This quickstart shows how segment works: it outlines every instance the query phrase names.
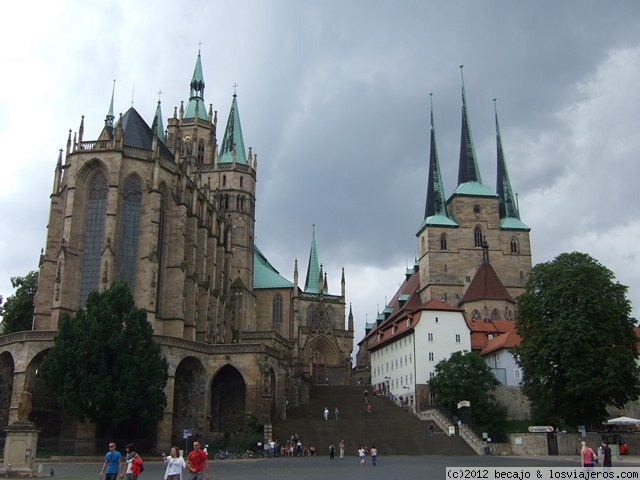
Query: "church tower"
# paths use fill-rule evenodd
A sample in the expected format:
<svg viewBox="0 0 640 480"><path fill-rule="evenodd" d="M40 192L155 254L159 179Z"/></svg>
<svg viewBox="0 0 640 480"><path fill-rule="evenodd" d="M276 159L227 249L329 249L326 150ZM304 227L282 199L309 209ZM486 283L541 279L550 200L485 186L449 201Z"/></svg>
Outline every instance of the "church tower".
<svg viewBox="0 0 640 480"><path fill-rule="evenodd" d="M420 270L420 295L423 303L436 298L458 307L477 272L491 254L491 265L511 297L516 298L523 290L527 275L531 267L531 255L529 237L530 228L521 221L508 176L496 111L497 153L497 193L484 185L476 157L470 126L464 82L462 77L462 115L461 138L457 187L448 200L444 202L444 191L438 156L432 102L431 107L431 143L425 217L417 233Z"/></svg>

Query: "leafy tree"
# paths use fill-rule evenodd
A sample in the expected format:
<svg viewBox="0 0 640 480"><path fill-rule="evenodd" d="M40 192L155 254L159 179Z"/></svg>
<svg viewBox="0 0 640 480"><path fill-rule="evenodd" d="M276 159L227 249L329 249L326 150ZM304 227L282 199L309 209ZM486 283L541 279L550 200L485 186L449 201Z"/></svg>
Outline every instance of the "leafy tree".
<svg viewBox="0 0 640 480"><path fill-rule="evenodd" d="M531 270L524 292L518 299L517 331L521 337L521 344L515 351L523 373L523 393L531 400L534 419L541 421L566 421L569 425L598 424L607 417L606 406L622 407L626 402L637 399L640 392L640 368L637 362L637 337L634 330L634 321L630 316L631 306L626 297L627 287L613 280L613 273L587 254L575 252L561 254L552 261L537 265Z"/></svg>
<svg viewBox="0 0 640 480"><path fill-rule="evenodd" d="M476 426L485 430L502 430L506 417L506 409L495 400L494 391L500 384L484 359L474 352L454 352L449 359L440 361L435 367L435 377L428 382L435 394L438 404L448 411L453 414L458 411L457 404L462 400L470 401L471 406L467 414Z"/></svg>
<svg viewBox="0 0 640 480"><path fill-rule="evenodd" d="M115 283L109 289L101 293L94 291L88 297L86 308L78 311L73 319L67 315L61 319L53 348L43 360L40 373L46 384L54 393L61 407L69 414L81 421L88 419L101 426L108 432L123 426L151 426L160 419L167 402L164 391L168 377L168 365L153 337L152 327L147 320L145 310L135 307L133 298L125 283Z"/></svg>
<svg viewBox="0 0 640 480"><path fill-rule="evenodd" d="M31 330L32 326L34 310L34 299L37 288L38 276L38 271L32 271L23 277L11 277L12 286L15 290L15 294L8 296L0 312L3 316L2 323L2 334L4 335L20 331ZM0 296L0 304L3 302Z"/></svg>

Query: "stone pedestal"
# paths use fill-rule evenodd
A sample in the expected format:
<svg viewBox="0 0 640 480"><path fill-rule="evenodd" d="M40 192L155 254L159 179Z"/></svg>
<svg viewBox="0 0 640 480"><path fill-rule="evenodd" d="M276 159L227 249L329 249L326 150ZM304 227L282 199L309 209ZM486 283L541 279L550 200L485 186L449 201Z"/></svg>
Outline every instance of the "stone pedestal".
<svg viewBox="0 0 640 480"><path fill-rule="evenodd" d="M39 431L34 423L24 420L19 420L8 426L5 430L6 435L4 451L4 460L3 467L0 471L0 475L11 476L33 476L34 472L34 464L36 456L37 442Z"/></svg>

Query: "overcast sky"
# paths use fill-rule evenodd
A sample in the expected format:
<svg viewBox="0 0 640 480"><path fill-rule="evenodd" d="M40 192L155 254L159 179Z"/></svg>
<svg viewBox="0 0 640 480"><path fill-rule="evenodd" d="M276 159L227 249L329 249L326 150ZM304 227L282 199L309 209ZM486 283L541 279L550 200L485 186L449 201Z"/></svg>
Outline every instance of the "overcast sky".
<svg viewBox="0 0 640 480"><path fill-rule="evenodd" d="M616 279L628 287L634 316L640 319L640 260L637 253L640 224L638 193L640 164L640 3L633 1L410 1L126 1L14 1L0 28L0 145L4 146L0 184L0 295L12 294L10 279L36 269L40 250L44 246L54 171L59 149L65 147L69 129L77 132L82 114L85 118L85 140L98 138L108 109L114 78L116 115L133 105L151 125L160 89L165 120L187 96L200 41L205 82L205 103L219 112L221 138L236 83L245 144L258 154L256 243L282 275L293 281L294 259L298 259L301 279L305 278L313 223L320 260L328 274L330 294L339 294L341 268L345 269L348 304L352 304L358 341L362 336L365 320L372 321L402 281L407 264L413 264L417 248L416 233L423 219L427 180L429 137L429 92L433 95L440 159L447 198L456 188L461 119L460 64L464 64L465 83L472 133L484 184L495 190L496 157L493 97L497 98L501 130L513 189L518 195L522 220L531 227L533 264L549 261L562 252L586 251L615 273Z"/></svg>

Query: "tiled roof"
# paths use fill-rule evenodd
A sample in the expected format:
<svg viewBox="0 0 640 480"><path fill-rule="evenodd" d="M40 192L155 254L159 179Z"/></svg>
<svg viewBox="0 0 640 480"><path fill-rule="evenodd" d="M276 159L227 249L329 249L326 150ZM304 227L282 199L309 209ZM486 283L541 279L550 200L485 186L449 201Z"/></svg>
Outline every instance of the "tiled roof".
<svg viewBox="0 0 640 480"><path fill-rule="evenodd" d="M148 150L152 150L152 144L154 136L154 132L134 108L130 107L118 123L122 122L122 127L124 134L123 141L124 145ZM165 144L159 139L159 146L162 156L167 158L174 159L174 156Z"/></svg>
<svg viewBox="0 0 640 480"><path fill-rule="evenodd" d="M473 351L479 351L485 348L490 340L488 335L492 335L494 338L505 333L515 330L515 322L508 320L468 320L467 318L466 322L471 334L471 347Z"/></svg>
<svg viewBox="0 0 640 480"><path fill-rule="evenodd" d="M502 283L490 263L484 261L478 269L465 293L464 294L460 303L461 305L470 302L478 300L503 300L515 304L515 302Z"/></svg>
<svg viewBox="0 0 640 480"><path fill-rule="evenodd" d="M519 345L521 340L519 335L514 329L505 333L499 335L490 340L486 345L480 352L481 355L485 355L501 349L510 349Z"/></svg>
<svg viewBox="0 0 640 480"><path fill-rule="evenodd" d="M274 268L258 248L254 245L254 272L253 287L254 289L275 288L293 288L293 283L281 276L278 271Z"/></svg>

